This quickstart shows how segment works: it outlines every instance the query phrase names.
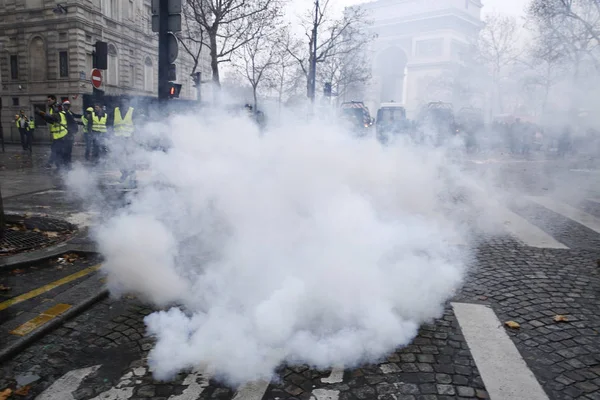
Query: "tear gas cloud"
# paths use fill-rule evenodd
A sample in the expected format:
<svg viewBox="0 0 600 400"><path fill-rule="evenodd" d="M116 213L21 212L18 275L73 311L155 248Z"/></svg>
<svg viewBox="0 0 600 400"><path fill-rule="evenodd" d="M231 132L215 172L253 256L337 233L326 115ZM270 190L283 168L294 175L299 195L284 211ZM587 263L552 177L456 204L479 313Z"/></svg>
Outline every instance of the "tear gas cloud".
<svg viewBox="0 0 600 400"><path fill-rule="evenodd" d="M112 165L120 160L137 163L144 178L123 207L104 213L94 233L105 260L103 265L112 294L134 293L164 309L146 317L147 331L158 339L148 358L156 378L167 379L183 369L201 366L232 385L260 378L270 378L281 363L305 363L322 369L341 364L348 367L379 359L398 347L409 343L416 336L419 325L440 316L446 301L454 295L468 269L469 247L456 245L460 242L468 243L476 227L480 231L490 227L480 211L487 208L488 199L472 190L478 183L440 148L421 147L405 142L382 147L374 138L356 139L347 134L335 121L296 119L291 115L262 135L249 119L211 113L172 117L169 124L148 124L144 129L144 140L169 137L168 151L157 151L144 144L125 156L114 147ZM96 178L80 167L71 173L67 182L83 196L93 196L89 182Z"/></svg>

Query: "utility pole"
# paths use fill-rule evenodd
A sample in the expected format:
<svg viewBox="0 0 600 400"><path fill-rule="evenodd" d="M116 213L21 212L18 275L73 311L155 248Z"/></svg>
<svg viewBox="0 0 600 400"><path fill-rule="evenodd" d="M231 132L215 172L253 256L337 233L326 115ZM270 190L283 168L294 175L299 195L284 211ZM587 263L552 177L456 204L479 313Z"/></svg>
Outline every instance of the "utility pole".
<svg viewBox="0 0 600 400"><path fill-rule="evenodd" d="M168 54L168 41L169 4L169 0L159 0L159 11L158 15L159 21L159 36L158 40L159 44L158 61L158 94L159 104L167 101L169 97L168 87L169 83L168 74L169 65Z"/></svg>
<svg viewBox="0 0 600 400"><path fill-rule="evenodd" d="M317 49L318 20L319 10L319 0L315 0L315 15L312 34L313 40L313 47L311 50L312 53L309 77L310 91L310 99L313 104L315 100L316 88L316 81Z"/></svg>

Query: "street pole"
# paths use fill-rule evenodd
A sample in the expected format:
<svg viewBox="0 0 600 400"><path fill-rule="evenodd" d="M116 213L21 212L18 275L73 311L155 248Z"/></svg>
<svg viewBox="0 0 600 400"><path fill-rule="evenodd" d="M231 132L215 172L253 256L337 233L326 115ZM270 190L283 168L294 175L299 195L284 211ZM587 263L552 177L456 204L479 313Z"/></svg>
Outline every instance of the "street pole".
<svg viewBox="0 0 600 400"><path fill-rule="evenodd" d="M169 96L168 89L168 70L169 66L168 53L168 22L169 18L168 7L169 0L159 0L159 26L158 77L158 95L159 103L163 103L167 101Z"/></svg>
<svg viewBox="0 0 600 400"><path fill-rule="evenodd" d="M319 0L315 0L315 16L313 28L313 48L311 49L312 53L310 80L310 92L311 102L314 103L316 94L316 71L317 59L316 61L317 53L318 15L319 9Z"/></svg>

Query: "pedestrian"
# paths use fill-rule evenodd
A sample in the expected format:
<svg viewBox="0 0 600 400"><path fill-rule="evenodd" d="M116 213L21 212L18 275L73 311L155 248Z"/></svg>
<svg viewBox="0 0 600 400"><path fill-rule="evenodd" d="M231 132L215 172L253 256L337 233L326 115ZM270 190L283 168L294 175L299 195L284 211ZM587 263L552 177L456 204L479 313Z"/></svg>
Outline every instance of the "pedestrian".
<svg viewBox="0 0 600 400"><path fill-rule="evenodd" d="M29 120L25 114L23 110L20 110L20 114L16 115L16 125L19 131L22 148L25 152L26 151L30 150L30 143L28 131L29 124Z"/></svg>
<svg viewBox="0 0 600 400"><path fill-rule="evenodd" d="M64 152L63 154L64 158L63 162L67 169L70 169L72 165L72 151L74 143L75 137L78 131L78 124L76 120L82 118L82 115L71 112L71 105L68 100L63 102L63 111L65 115L67 122L67 127L68 133L66 137Z"/></svg>
<svg viewBox="0 0 600 400"><path fill-rule="evenodd" d="M107 119L108 117L100 103L96 103L94 106L94 111L91 115L91 117L88 122L88 131L91 132L91 160L94 164L98 163L101 153L101 148L105 147L107 132Z"/></svg>
<svg viewBox="0 0 600 400"><path fill-rule="evenodd" d="M114 109L113 114L109 120L108 125L112 127L114 134L113 148L117 149L117 153L121 156L119 162L121 166L120 170L121 174L120 182L125 183L129 177L130 181L129 186L136 186L135 167L133 159L134 155L134 139L135 127L137 120L137 114L131 105L129 96L124 96L121 100L121 106Z"/></svg>
<svg viewBox="0 0 600 400"><path fill-rule="evenodd" d="M84 113L81 117L81 121L83 126L83 131L85 147L85 161L89 161L90 157L91 145L91 132L89 128L89 122L92 118L92 114L94 110L92 107L87 107Z"/></svg>
<svg viewBox="0 0 600 400"><path fill-rule="evenodd" d="M51 168L51 163L55 163L57 170L63 170L65 157L64 156L68 133L66 116L63 111L60 111L57 101L56 96L51 94L47 96L48 112L42 111L36 108L36 112L50 125L49 129L52 136L51 156L49 162Z"/></svg>

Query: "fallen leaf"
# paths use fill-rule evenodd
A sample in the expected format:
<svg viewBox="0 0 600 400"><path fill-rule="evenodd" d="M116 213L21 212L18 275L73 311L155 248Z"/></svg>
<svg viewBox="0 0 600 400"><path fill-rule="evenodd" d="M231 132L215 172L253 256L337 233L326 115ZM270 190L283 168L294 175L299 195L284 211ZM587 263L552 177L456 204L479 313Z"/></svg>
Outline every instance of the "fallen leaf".
<svg viewBox="0 0 600 400"><path fill-rule="evenodd" d="M21 274L25 272L23 269L14 269L16 270L12 270L11 273L17 275L17 274Z"/></svg>
<svg viewBox="0 0 600 400"><path fill-rule="evenodd" d="M520 324L514 321L509 321L505 322L505 325L512 329L518 329L520 328Z"/></svg>
<svg viewBox="0 0 600 400"><path fill-rule="evenodd" d="M558 323L559 322L569 322L567 316L563 315L555 315L553 318L554 321Z"/></svg>
<svg viewBox="0 0 600 400"><path fill-rule="evenodd" d="M20 396L26 396L28 395L31 388L31 386L30 385L26 385L14 391L14 394Z"/></svg>
<svg viewBox="0 0 600 400"><path fill-rule="evenodd" d="M0 393L0 400L6 400L11 396L12 392L12 390L10 389L6 389L1 392Z"/></svg>
<svg viewBox="0 0 600 400"><path fill-rule="evenodd" d="M35 228L34 227L33 232L40 232L42 231L38 228Z"/></svg>
<svg viewBox="0 0 600 400"><path fill-rule="evenodd" d="M6 286L2 284L0 284L0 291L10 291L11 289L11 288Z"/></svg>
<svg viewBox="0 0 600 400"><path fill-rule="evenodd" d="M59 236L57 232L43 232L44 235L49 238L55 238Z"/></svg>

